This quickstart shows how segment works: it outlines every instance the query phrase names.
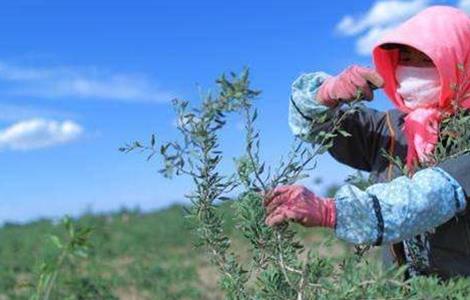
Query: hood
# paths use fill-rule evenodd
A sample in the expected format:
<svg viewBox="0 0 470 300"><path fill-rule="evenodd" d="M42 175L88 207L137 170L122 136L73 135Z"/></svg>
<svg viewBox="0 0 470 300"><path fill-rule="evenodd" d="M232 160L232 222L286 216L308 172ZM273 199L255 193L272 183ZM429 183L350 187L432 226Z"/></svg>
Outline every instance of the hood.
<svg viewBox="0 0 470 300"><path fill-rule="evenodd" d="M469 55L470 51L470 17L464 12L456 8L445 6L433 6L422 11L387 34L378 42L373 51L373 59L378 73L383 77L385 82L384 91L398 109L406 113L411 112L404 104L400 96L396 93L397 83L395 76L395 71L399 57L398 49L387 50L380 47L385 44L394 43L410 46L426 54L433 62L437 68L440 75L441 89L439 100L439 107L442 112L452 110L452 102L455 98L462 106L469 107L470 103L467 99L470 88L470 81L466 73L470 71Z"/></svg>

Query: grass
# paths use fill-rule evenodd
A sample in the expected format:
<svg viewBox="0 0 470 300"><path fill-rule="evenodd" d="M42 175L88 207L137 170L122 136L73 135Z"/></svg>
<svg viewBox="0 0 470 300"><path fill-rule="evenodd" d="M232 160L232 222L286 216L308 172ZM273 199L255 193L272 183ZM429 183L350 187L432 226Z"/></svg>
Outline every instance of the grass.
<svg viewBox="0 0 470 300"><path fill-rule="evenodd" d="M91 239L92 248L87 258L69 262L60 274L52 299L219 299L223 297L217 283L218 277L217 270L211 266L205 254L194 246L191 231L183 215L183 206L173 206L166 209L150 213L142 213L138 210L122 210L116 213L99 215L85 215L73 222L94 227ZM53 259L59 252L48 237L53 234L63 237L66 230L60 225L44 219L24 225L6 224L0 230L0 300L9 299L29 299L41 263ZM307 245L317 248L320 255L339 258L351 249L348 246L331 238L331 233L324 230L311 230L299 228L302 238ZM222 208L226 217L226 229L233 238L234 247L243 260L248 259L248 245L233 227L231 209L227 202ZM375 261L377 253L371 252L371 259Z"/></svg>

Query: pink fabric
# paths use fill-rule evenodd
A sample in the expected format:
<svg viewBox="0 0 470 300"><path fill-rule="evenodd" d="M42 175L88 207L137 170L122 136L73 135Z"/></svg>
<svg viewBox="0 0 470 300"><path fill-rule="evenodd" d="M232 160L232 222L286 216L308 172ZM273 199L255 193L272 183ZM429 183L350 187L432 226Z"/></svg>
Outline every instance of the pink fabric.
<svg viewBox="0 0 470 300"><path fill-rule="evenodd" d="M335 203L333 198L326 198L318 196L302 185L287 185L285 186L280 186L269 192L265 197L264 204L266 208L266 224L270 226L277 225L285 221L293 221L301 224L307 227L312 227L316 226L333 228L336 223L336 210Z"/></svg>
<svg viewBox="0 0 470 300"><path fill-rule="evenodd" d="M383 77L385 82L384 91L396 107L407 114L403 128L408 142L407 165L411 170L417 160L425 161L427 155L433 151L438 139L438 128L443 116L454 111L453 102L465 108L470 108L470 81L466 73L470 70L470 19L466 13L456 8L445 6L434 6L424 10L410 19L388 34L377 44L373 51L373 57L377 72ZM439 99L433 107L419 108L412 110L406 107L400 96L396 93L397 83L395 76L395 70L398 63L399 54L397 49L387 50L379 47L388 43L395 43L410 46L421 51L431 58L439 72L442 90Z"/></svg>
<svg viewBox="0 0 470 300"><path fill-rule="evenodd" d="M323 104L329 106L336 106L340 100L347 101L351 101L357 98L357 90L360 89L364 94L364 99L371 100L373 97L373 93L369 83L377 87L382 87L383 82L379 75L372 69L354 65L344 70L341 74L327 79L322 83L317 95L319 101Z"/></svg>
<svg viewBox="0 0 470 300"><path fill-rule="evenodd" d="M416 156L412 155L408 155L407 160L407 164L411 169L414 164L414 159L417 159L422 162L427 160L427 158L432 152L438 140L438 133L440 120L442 115L438 109L428 108L418 108L409 113L405 118L405 123L404 130L408 140L408 144L414 146Z"/></svg>

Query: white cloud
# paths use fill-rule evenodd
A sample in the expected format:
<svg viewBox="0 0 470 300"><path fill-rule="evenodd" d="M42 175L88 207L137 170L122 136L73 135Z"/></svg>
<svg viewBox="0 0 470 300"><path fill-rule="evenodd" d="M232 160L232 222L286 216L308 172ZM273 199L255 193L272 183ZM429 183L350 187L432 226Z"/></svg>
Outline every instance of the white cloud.
<svg viewBox="0 0 470 300"><path fill-rule="evenodd" d="M18 122L0 131L0 149L19 150L30 150L48 147L71 142L79 138L83 133L83 128L78 124L69 120L61 121L42 119L32 119Z"/></svg>
<svg viewBox="0 0 470 300"><path fill-rule="evenodd" d="M430 0L414 0L410 1L398 0L382 0L376 2L367 12L356 16L346 15L337 25L336 30L340 33L347 36L358 36L356 43L356 53L363 55L370 55L373 45L387 32L393 29L401 23L430 5Z"/></svg>
<svg viewBox="0 0 470 300"><path fill-rule="evenodd" d="M0 62L0 80L12 83L6 89L6 93L15 95L50 98L79 98L102 99L129 102L165 102L176 96L173 93L160 89L152 78L144 75L107 72L96 68L75 68L67 67L35 68L18 66Z"/></svg>
<svg viewBox="0 0 470 300"><path fill-rule="evenodd" d="M459 0L457 4L457 8L458 7L463 10L465 10L465 11L470 13L470 0Z"/></svg>
<svg viewBox="0 0 470 300"><path fill-rule="evenodd" d="M356 51L358 54L366 56L366 55L370 55L374 46L378 40L388 32L394 29L392 28L394 27L384 27L386 28L374 27L376 28L371 28L367 33L359 37L356 42Z"/></svg>

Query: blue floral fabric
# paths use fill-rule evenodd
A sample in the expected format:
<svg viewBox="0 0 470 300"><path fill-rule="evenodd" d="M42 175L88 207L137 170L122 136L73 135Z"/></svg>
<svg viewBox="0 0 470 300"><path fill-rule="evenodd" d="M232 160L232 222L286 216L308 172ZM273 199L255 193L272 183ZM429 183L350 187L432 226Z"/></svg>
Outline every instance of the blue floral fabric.
<svg viewBox="0 0 470 300"><path fill-rule="evenodd" d="M313 142L311 128L312 130L311 121L305 118L306 115L314 119L316 115L329 109L329 107L319 104L314 100L318 89L325 79L329 77L329 75L323 72L318 72L314 73L309 73L301 76L292 83L292 92L291 96L292 98L289 105L289 125L293 134L308 142ZM303 115L301 115L299 111L301 111ZM298 108L294 107L295 104Z"/></svg>
<svg viewBox="0 0 470 300"><path fill-rule="evenodd" d="M411 179L405 176L399 177L388 183L381 183L373 185L363 191L351 185L345 185L335 195L337 212L336 235L340 238L354 244L368 244L391 243L403 240L432 229L452 218L455 214L464 210L466 204L464 192L456 180L440 168L430 168L417 172ZM311 120L330 108L316 102L315 98L318 88L329 75L322 72L302 74L292 85L292 96L289 108L289 126L295 135L308 142L314 142Z"/></svg>
<svg viewBox="0 0 470 300"><path fill-rule="evenodd" d="M373 244L380 238L385 243L392 243L407 239L431 229L451 219L455 214L464 210L466 205L465 195L459 184L449 175L440 168L428 168L418 172L411 178L404 176L399 177L388 183L375 184L363 191L352 185L344 185L335 195L337 213L336 236L353 244ZM383 236L379 237L379 231L378 212L383 218ZM373 207L374 196L378 200L380 207L379 212Z"/></svg>

